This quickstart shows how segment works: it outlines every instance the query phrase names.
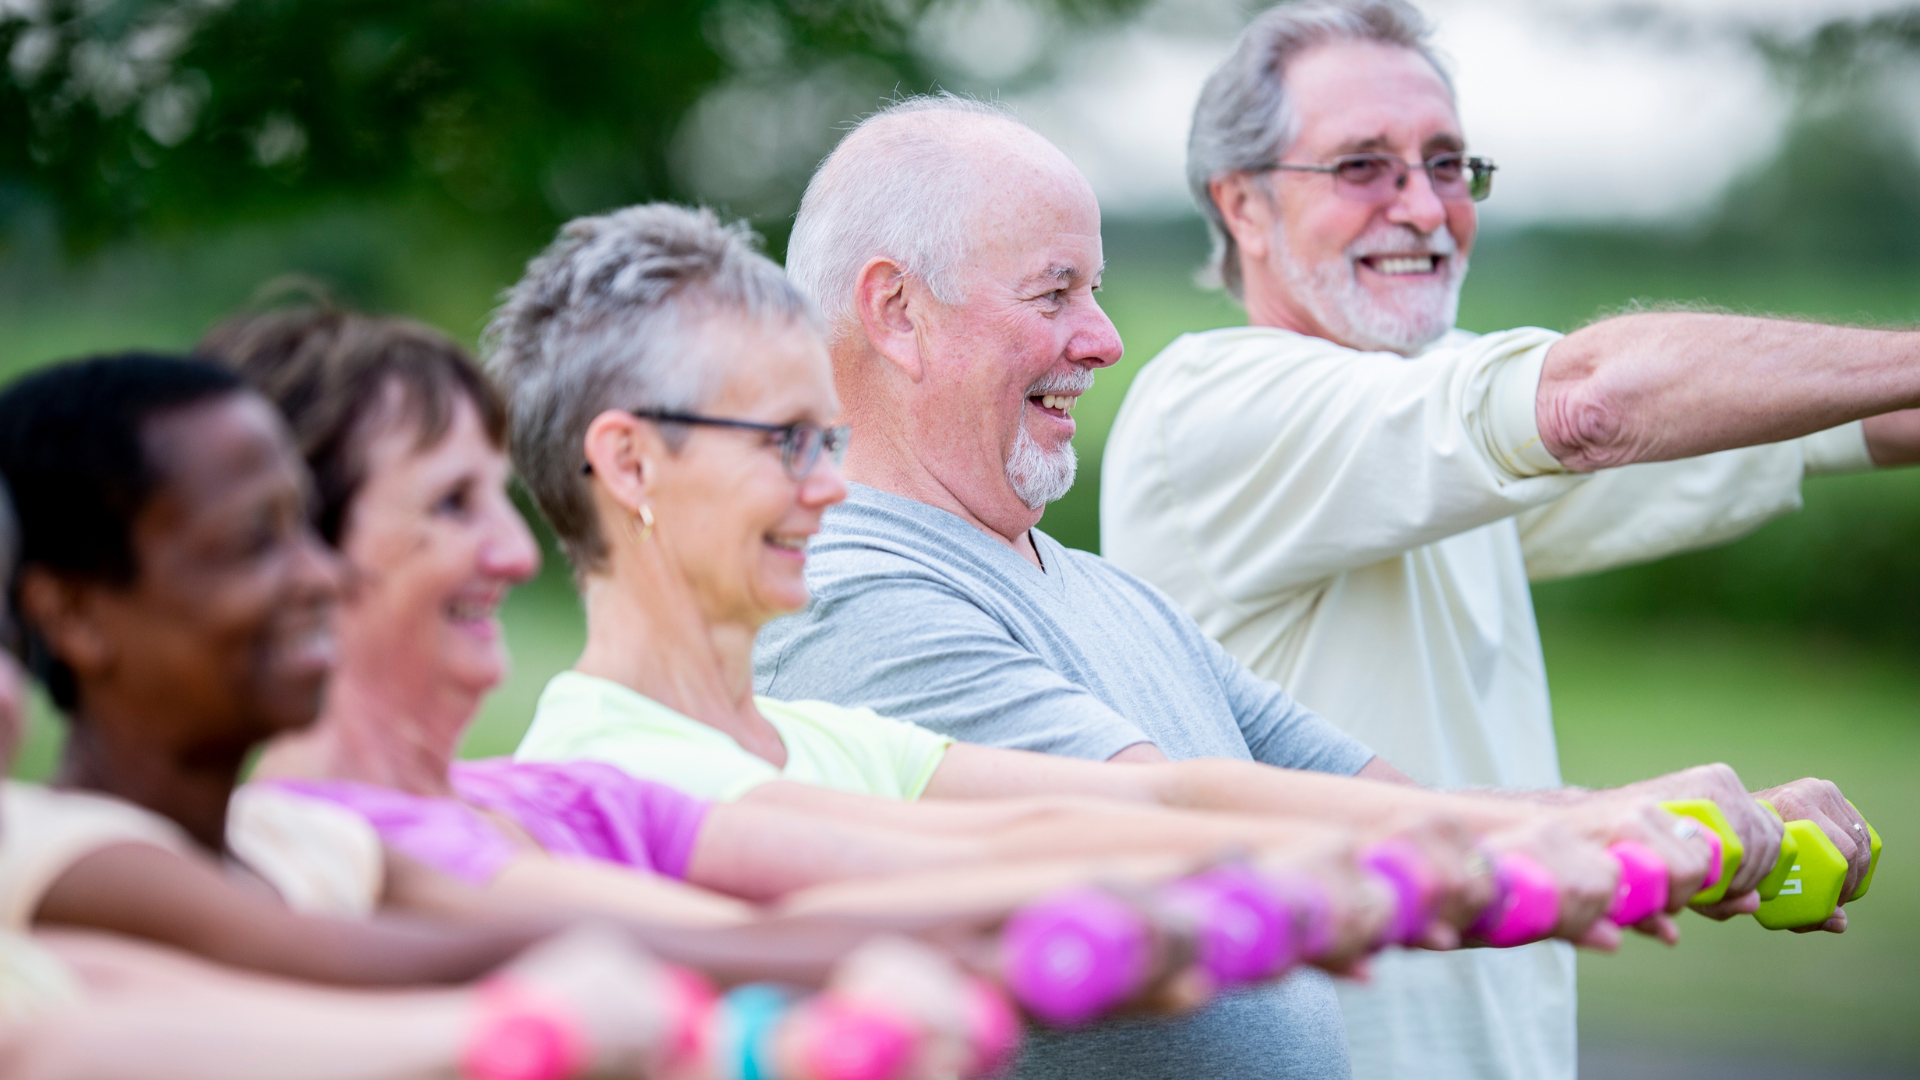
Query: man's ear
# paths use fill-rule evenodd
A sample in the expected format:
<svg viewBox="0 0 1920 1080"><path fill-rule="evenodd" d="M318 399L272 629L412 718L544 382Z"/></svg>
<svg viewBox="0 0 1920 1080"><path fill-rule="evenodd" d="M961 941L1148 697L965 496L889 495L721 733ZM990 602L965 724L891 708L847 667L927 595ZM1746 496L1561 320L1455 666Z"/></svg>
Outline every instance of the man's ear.
<svg viewBox="0 0 1920 1080"><path fill-rule="evenodd" d="M924 290L910 288L910 281L903 267L889 259L877 256L863 267L855 282L855 310L872 349L898 367L910 380L918 382L925 371L917 331L921 313L919 306L927 298Z"/></svg>
<svg viewBox="0 0 1920 1080"><path fill-rule="evenodd" d="M583 440L585 457L593 478L629 513L635 513L651 499L650 488L657 471L659 456L665 452L665 445L652 425L621 409L607 409L590 422Z"/></svg>
<svg viewBox="0 0 1920 1080"><path fill-rule="evenodd" d="M20 613L24 621L32 626L54 656L80 676L96 675L112 665L114 653L110 636L100 624L92 600L100 586L60 577L40 567L29 566L22 571L19 586Z"/></svg>
<svg viewBox="0 0 1920 1080"><path fill-rule="evenodd" d="M1214 178L1209 184L1209 193L1245 260L1262 262L1270 255L1273 232L1277 219L1277 205L1260 175L1242 171Z"/></svg>

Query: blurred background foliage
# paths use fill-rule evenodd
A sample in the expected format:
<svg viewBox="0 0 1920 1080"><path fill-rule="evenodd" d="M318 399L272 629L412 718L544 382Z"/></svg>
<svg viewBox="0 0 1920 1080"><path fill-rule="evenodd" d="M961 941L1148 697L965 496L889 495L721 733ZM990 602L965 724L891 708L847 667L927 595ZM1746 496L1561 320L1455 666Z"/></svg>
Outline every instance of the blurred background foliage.
<svg viewBox="0 0 1920 1080"><path fill-rule="evenodd" d="M926 89L943 73L938 50L920 47L944 14L936 0L535 0L9 0L0 6L0 45L11 76L0 83L0 182L8 218L35 206L53 215L67 248L81 251L121 237L282 217L372 199L454 219L461 228L536 234L570 216L656 197L735 201L745 214L783 212L842 122L897 88ZM1138 7L1140 0L1034 0L1062 25L1110 19Z"/></svg>
<svg viewBox="0 0 1920 1080"><path fill-rule="evenodd" d="M754 221L777 256L806 176L844 126L894 94L936 87L1009 95L1058 77L1059 44L1092 28L1124 26L1149 0L736 0L609 2L586 0L0 0L0 378L70 355L133 346L181 348L272 279L294 273L325 281L344 302L424 318L472 342L494 298L563 219L653 197L703 201ZM1620 958L1582 960L1582 1027L1586 1076L1744 1076L1763 1069L1838 1077L1870 1068L1920 1076L1920 869L1902 838L1920 834L1920 724L1920 470L1810 482L1804 511L1727 547L1536 589L1568 781L1610 784L1710 758L1731 761L1755 787L1814 773L1839 778L1888 836L1888 862L1845 938L1809 940L1689 919L1684 957L1633 941ZM1751 15L1714 20L1636 4L1589 17L1690 38L1739 41L1765 59L1793 110L1775 152L1740 175L1702 212L1661 223L1492 226L1476 247L1460 322L1477 331L1529 324L1568 329L1634 304L1681 302L1875 325L1920 325L1920 7L1783 29ZM1097 551L1099 463L1107 429L1135 370L1179 333L1242 321L1234 304L1191 283L1206 246L1196 215L1108 219L1104 300L1128 348L1078 408L1081 481L1043 522L1061 541ZM504 614L517 668L472 733L470 753L510 752L546 679L577 656L581 621L559 558L552 551L539 581L513 595ZM60 741L42 703L17 773L45 775ZM1703 163L1670 154L1639 163L1648 184Z"/></svg>

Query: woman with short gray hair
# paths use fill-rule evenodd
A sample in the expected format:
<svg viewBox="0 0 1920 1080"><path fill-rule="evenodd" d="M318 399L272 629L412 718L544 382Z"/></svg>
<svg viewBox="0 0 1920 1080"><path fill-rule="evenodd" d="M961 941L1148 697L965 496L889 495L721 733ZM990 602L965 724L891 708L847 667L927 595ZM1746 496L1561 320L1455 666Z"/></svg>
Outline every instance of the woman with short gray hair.
<svg viewBox="0 0 1920 1080"><path fill-rule="evenodd" d="M710 211L651 204L570 222L510 292L488 327L490 366L511 396L513 459L578 571L601 569L609 549L597 527L583 450L588 427L610 401L631 409L684 413L712 395L725 368L703 346L707 321L719 317L773 327L786 326L817 336L821 329L818 312L759 251L745 224L723 225ZM663 441L675 451L687 440L687 426L676 424L660 428ZM822 431L794 433L807 442L792 450L818 456ZM840 431L829 450L843 451L846 434Z"/></svg>

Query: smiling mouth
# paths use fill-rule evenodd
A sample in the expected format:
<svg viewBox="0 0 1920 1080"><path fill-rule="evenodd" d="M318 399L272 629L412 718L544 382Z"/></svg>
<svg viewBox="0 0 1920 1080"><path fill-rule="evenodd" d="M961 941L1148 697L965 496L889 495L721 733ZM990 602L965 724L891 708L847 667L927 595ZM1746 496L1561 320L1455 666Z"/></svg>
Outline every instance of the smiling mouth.
<svg viewBox="0 0 1920 1080"><path fill-rule="evenodd" d="M463 598L450 602L445 609L447 615L450 620L460 623L476 623L490 621L497 615L500 601L496 599Z"/></svg>
<svg viewBox="0 0 1920 1080"><path fill-rule="evenodd" d="M1080 393L1073 394L1035 394L1028 397L1029 402L1049 414L1068 419L1080 399Z"/></svg>
<svg viewBox="0 0 1920 1080"><path fill-rule="evenodd" d="M764 538L767 544L776 548L790 552L804 554L808 544L809 536L802 534L769 534Z"/></svg>
<svg viewBox="0 0 1920 1080"><path fill-rule="evenodd" d="M1377 273L1387 276L1431 275L1439 270L1447 256L1434 253L1417 253L1413 254L1387 254L1364 256L1357 261Z"/></svg>

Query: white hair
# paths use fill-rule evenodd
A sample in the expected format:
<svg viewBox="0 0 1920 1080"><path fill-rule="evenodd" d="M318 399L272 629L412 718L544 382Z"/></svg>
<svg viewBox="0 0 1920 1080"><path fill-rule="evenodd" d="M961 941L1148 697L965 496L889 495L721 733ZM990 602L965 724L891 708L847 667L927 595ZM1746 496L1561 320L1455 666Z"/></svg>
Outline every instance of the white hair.
<svg viewBox="0 0 1920 1080"><path fill-rule="evenodd" d="M819 327L817 310L758 249L759 240L744 223L725 224L709 210L654 203L569 221L508 292L488 324L485 341L489 369L501 386L508 403L510 449L515 466L578 571L598 569L607 555L584 470L584 435L593 418L607 408L694 411L733 372L724 360L699 347L701 332L711 326L747 321Z"/></svg>
<svg viewBox="0 0 1920 1080"><path fill-rule="evenodd" d="M1373 42L1415 50L1431 64L1452 92L1452 82L1430 44L1432 26L1419 10L1403 0L1308 0L1274 6L1256 18L1241 34L1231 55L1208 77L1195 108L1188 146L1187 177L1193 198L1207 220L1214 244L1207 273L1237 298L1243 293L1238 247L1210 193L1212 180L1238 172L1260 171L1278 161L1298 134L1299 122L1284 91L1286 65L1303 50L1331 41Z"/></svg>
<svg viewBox="0 0 1920 1080"><path fill-rule="evenodd" d="M976 121L997 121L1025 127L1006 106L944 93L903 98L853 127L817 169L804 194L789 242L786 269L789 280L818 304L836 341L854 324L854 292L860 269L875 257L890 258L923 283L942 303L957 304L965 299L956 274L972 248L967 222L977 187L975 168L961 146L929 124L899 122L904 117L943 113Z"/></svg>

